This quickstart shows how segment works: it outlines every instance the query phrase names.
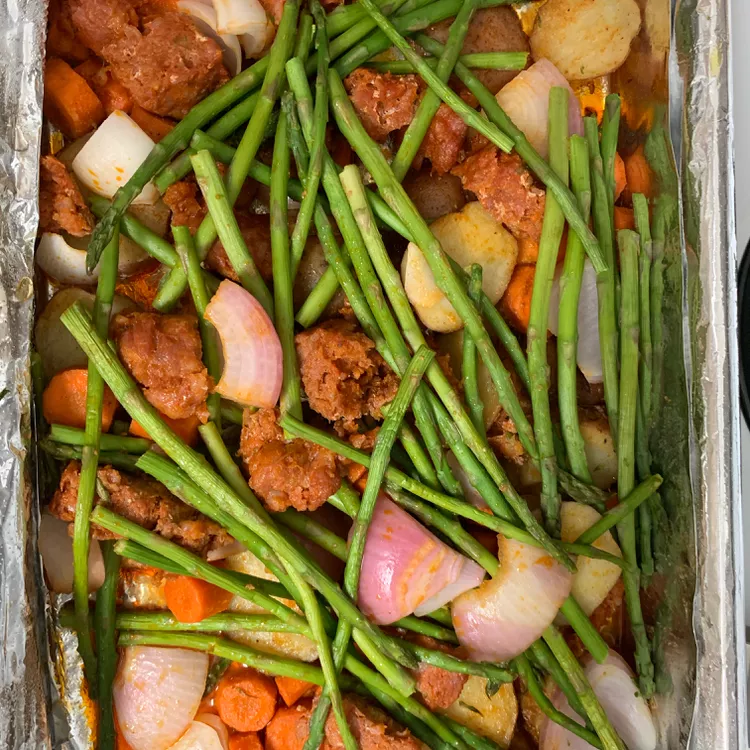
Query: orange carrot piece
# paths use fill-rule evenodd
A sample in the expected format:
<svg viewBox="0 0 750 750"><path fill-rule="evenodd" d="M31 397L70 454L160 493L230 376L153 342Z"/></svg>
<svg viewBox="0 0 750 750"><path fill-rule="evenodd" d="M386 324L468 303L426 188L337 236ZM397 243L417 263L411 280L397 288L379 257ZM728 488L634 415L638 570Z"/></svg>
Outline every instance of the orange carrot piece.
<svg viewBox="0 0 750 750"><path fill-rule="evenodd" d="M615 159L615 201L619 198L627 184L627 175L624 161L618 152L616 152Z"/></svg>
<svg viewBox="0 0 750 750"><path fill-rule="evenodd" d="M304 696L308 695L317 687L312 683L289 677L278 676L274 678L277 686L278 691L287 706L291 706Z"/></svg>
<svg viewBox="0 0 750 750"><path fill-rule="evenodd" d="M42 402L44 416L49 424L60 424L83 429L85 425L88 373L86 368L75 368L60 372L51 379L44 392ZM105 384L104 391L102 413L102 430L107 433L119 404L110 389Z"/></svg>
<svg viewBox="0 0 750 750"><path fill-rule="evenodd" d="M653 180L651 170L646 159L643 145L640 145L633 153L625 159L625 167L627 182L627 190L630 195L637 193L641 193L648 198L653 197Z"/></svg>
<svg viewBox="0 0 750 750"><path fill-rule="evenodd" d="M311 713L311 708L303 703L299 703L291 707L280 707L266 728L265 737L265 750L302 750L309 733L309 721Z"/></svg>
<svg viewBox="0 0 750 750"><path fill-rule="evenodd" d="M231 593L205 581L187 576L175 576L167 577L164 587L165 598L167 606L178 621L188 623L199 622L213 615L218 614L227 609L233 597Z"/></svg>
<svg viewBox="0 0 750 750"><path fill-rule="evenodd" d="M251 732L249 733L237 733L230 736L229 741L229 750L263 750L263 746L256 732Z"/></svg>
<svg viewBox="0 0 750 750"><path fill-rule="evenodd" d="M202 422L195 416L178 419L173 419L161 414L160 415L163 421L188 445L193 446L197 444L199 435L198 428ZM143 437L150 440L152 439L147 432L136 420L132 420L129 428L129 432L132 436Z"/></svg>
<svg viewBox="0 0 750 750"><path fill-rule="evenodd" d="M95 58L90 58L75 68L75 72L82 76L89 84L99 98L107 115L117 110L130 113L133 106L133 100L127 88L114 78L111 72L106 69L101 61Z"/></svg>
<svg viewBox="0 0 750 750"><path fill-rule="evenodd" d="M215 707L222 721L230 728L240 732L252 732L261 730L270 722L276 712L277 698L277 688L273 679L252 669L245 669L240 671L232 671L222 677L217 686L215 694Z"/></svg>
<svg viewBox="0 0 750 750"><path fill-rule="evenodd" d="M538 242L527 236L523 236L517 239L518 243L518 254L517 263L518 265L529 264L535 264L538 258L539 246Z"/></svg>
<svg viewBox="0 0 750 750"><path fill-rule="evenodd" d="M68 136L72 138L80 137L97 127L105 117L104 109L99 99L84 78L73 70L66 62L58 58L49 58L46 63L44 78L44 111L48 118Z"/></svg>
<svg viewBox="0 0 750 750"><path fill-rule="evenodd" d="M516 329L523 332L527 330L530 315L531 301L534 283L535 265L517 265L514 270L510 281L500 302L500 308L508 323Z"/></svg>
<svg viewBox="0 0 750 750"><path fill-rule="evenodd" d="M131 117L139 126L154 142L158 142L168 134L174 128L175 123L169 119L157 116L147 111L136 104L130 113Z"/></svg>
<svg viewBox="0 0 750 750"><path fill-rule="evenodd" d="M615 230L630 229L635 229L634 209L618 206L614 206L614 226Z"/></svg>

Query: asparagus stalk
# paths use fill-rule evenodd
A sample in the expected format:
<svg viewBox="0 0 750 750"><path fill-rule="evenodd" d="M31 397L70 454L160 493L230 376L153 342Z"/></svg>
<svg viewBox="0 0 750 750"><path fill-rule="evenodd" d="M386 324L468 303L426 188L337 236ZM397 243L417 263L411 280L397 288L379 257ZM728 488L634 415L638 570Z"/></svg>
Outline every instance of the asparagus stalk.
<svg viewBox="0 0 750 750"><path fill-rule="evenodd" d="M651 334L651 301L650 297L651 283L651 266L653 259L653 242L651 236L648 201L644 195L637 193L633 195L633 204L636 226L640 239L639 273L640 279L639 296L640 326L639 349L639 396L643 413L645 424L649 425L651 414L653 348Z"/></svg>
<svg viewBox="0 0 750 750"><path fill-rule="evenodd" d="M564 215L553 195L547 195L544 218L531 302L531 308L527 336L527 349L531 382L531 396L535 435L538 447L542 480L541 503L546 529L551 536L560 537L560 498L557 486L557 467L549 395L549 385L547 354L547 335L550 299L560 242L565 224ZM550 164L564 184L568 183L568 90L554 86L550 91L549 116L549 136Z"/></svg>
<svg viewBox="0 0 750 750"><path fill-rule="evenodd" d="M403 181L427 133L429 127L440 106L441 100L433 90L429 89L422 99L413 118L404 135L398 150L390 165L396 180ZM434 73L438 80L446 85L458 58L478 0L465 0L451 26L447 42Z"/></svg>
<svg viewBox="0 0 750 750"><path fill-rule="evenodd" d="M120 558L114 550L114 542L108 541L102 544L105 569L105 579L97 594L94 621L98 656L97 665L98 700L99 716L98 733L99 747L103 750L114 750L116 745L116 735L112 692L118 660L116 645L115 618L116 614L117 592L119 581Z"/></svg>
<svg viewBox="0 0 750 750"><path fill-rule="evenodd" d="M68 445L54 442L48 439L39 440L39 445L45 454L58 461L82 460L83 450L80 446ZM121 470L130 471L134 470L137 460L137 456L119 451L100 451L99 456L99 464L110 465Z"/></svg>
<svg viewBox="0 0 750 750"><path fill-rule="evenodd" d="M437 625L415 616L407 616L393 623L393 626L398 628L430 637L442 641L456 645L458 644L458 640L453 630Z"/></svg>
<svg viewBox="0 0 750 750"><path fill-rule="evenodd" d="M607 267L600 245L580 213L575 197L568 187L559 179L555 172L530 144L523 133L513 123L497 102L495 98L471 71L459 62L455 68L455 73L477 99L487 118L512 139L514 149L523 160L556 199L573 231L579 236L595 270L599 273ZM415 39L422 48L433 55L440 55L444 46L425 34L417 34Z"/></svg>
<svg viewBox="0 0 750 750"><path fill-rule="evenodd" d="M600 348L601 348L605 401L612 435L615 440L618 433L619 404L618 385L618 337L616 303L615 261L612 225L609 212L608 190L603 170L596 117L584 117L585 130L591 161L591 173L594 227L606 260L606 269L597 272Z"/></svg>
<svg viewBox="0 0 750 750"><path fill-rule="evenodd" d="M198 183L207 205L212 224L218 233L230 261L243 287L257 299L269 315L273 318L273 299L255 264L253 258L246 245L231 206L231 202L223 181L209 152L201 151L191 158Z"/></svg>
<svg viewBox="0 0 750 750"><path fill-rule="evenodd" d="M618 492L626 498L632 492L635 482L635 432L638 395L638 350L639 328L638 263L639 235L624 229L618 233L622 287L621 333L620 340L621 362L620 385L620 406L618 442ZM641 692L649 699L654 693L654 674L649 641L641 609L639 572L637 568L624 572L625 598L635 642L635 658ZM618 523L617 528L623 555L628 562L635 563L637 559L634 517L630 514Z"/></svg>
<svg viewBox="0 0 750 750"><path fill-rule="evenodd" d="M141 454L150 448L152 444L150 440L143 438L137 438L125 436L113 435L105 433L100 436L100 451L121 451L134 454ZM64 425L50 424L49 439L66 445L85 446L85 430Z"/></svg>
<svg viewBox="0 0 750 750"><path fill-rule="evenodd" d="M294 545L276 528L266 522L247 506L198 454L183 443L161 419L158 414L145 399L104 340L94 331L87 313L77 302L67 310L61 318L83 349L98 367L118 400L148 432L159 446L184 470L188 477L211 497L219 509L228 513L260 537L275 550L284 561L294 564L307 581L325 596L343 618L350 620L355 627L364 631L378 644L382 644L384 653L406 666L414 666L411 655L386 645L382 634L353 604L323 570Z"/></svg>
<svg viewBox="0 0 750 750"><path fill-rule="evenodd" d="M526 655L541 669L548 673L565 695L570 705L579 716L586 717L586 712L570 679L542 637L527 650Z"/></svg>
<svg viewBox="0 0 750 750"><path fill-rule="evenodd" d="M285 526L312 541L339 560L346 562L348 555L346 541L341 538L310 516L290 508L283 512L275 514L274 518Z"/></svg>
<svg viewBox="0 0 750 750"><path fill-rule="evenodd" d="M601 152L604 177L607 190L611 224L614 226L615 176L615 165L619 135L621 107L621 100L619 94L610 94L606 97L602 123Z"/></svg>
<svg viewBox="0 0 750 750"><path fill-rule="evenodd" d="M578 311L585 258L584 249L577 234L571 233L567 245L563 270L560 280L560 294L557 343L558 365L558 396L562 433L572 474L583 482L592 483L579 423L577 399L577 384ZM584 219L589 219L591 196L588 147L585 139L574 134L570 139L570 156L571 178L574 192Z"/></svg>
<svg viewBox="0 0 750 750"><path fill-rule="evenodd" d="M522 52L493 52L488 53L472 53L461 55L457 61L470 69L523 70L528 63L528 53ZM393 61L368 62L364 67L370 68L383 73L390 73L394 75L402 75L414 72L413 66L406 60L397 60ZM436 68L440 58L429 57L424 60L431 67Z"/></svg>
<svg viewBox="0 0 750 750"><path fill-rule="evenodd" d="M486 433L484 421L484 407L479 390L477 378L477 358L476 347L471 336L465 333L463 339L462 366L462 377L465 397L471 419L477 432L486 439ZM473 263L470 270L471 279L468 291L470 299L479 307L482 289L482 266Z"/></svg>
<svg viewBox="0 0 750 750"><path fill-rule="evenodd" d="M88 369L84 442L82 448L81 472L76 504L73 535L74 580L73 585L74 603L78 621L77 631L79 652L82 658L90 692L97 696L97 662L88 622L89 594L88 564L90 545L90 518L94 502L100 446L104 381L94 362L89 360ZM103 254L93 312L93 329L101 336L107 335L118 270L119 256L119 232L116 228Z"/></svg>
<svg viewBox="0 0 750 750"><path fill-rule="evenodd" d="M186 226L173 226L172 230L175 241L175 246L187 278L197 315L202 345L204 360L209 374L214 382L218 382L222 372L222 363L216 331L211 323L205 319L205 311L209 301L209 295L201 273L201 268L190 231ZM217 393L211 393L206 400L211 419L221 430L221 396Z"/></svg>

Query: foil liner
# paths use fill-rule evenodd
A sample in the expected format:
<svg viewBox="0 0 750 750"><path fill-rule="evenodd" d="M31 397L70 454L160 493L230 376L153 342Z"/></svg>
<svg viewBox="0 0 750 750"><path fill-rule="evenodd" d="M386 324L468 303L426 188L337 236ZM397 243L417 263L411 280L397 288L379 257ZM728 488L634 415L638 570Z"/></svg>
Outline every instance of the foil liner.
<svg viewBox="0 0 750 750"><path fill-rule="evenodd" d="M735 261L728 0L640 0L644 25L623 68L600 85L600 94L610 90L624 93L623 119L657 168L663 233L661 324L660 362L654 382L655 415L650 444L654 466L666 479L660 494L665 512L658 525L657 572L645 598L645 612L655 645L655 677L662 693L653 703L661 749L721 750L747 747L740 524ZM29 363L33 300L33 246L37 223L37 180L41 133L42 66L45 0L9 0L0 6L0 337L0 510L2 521L0 556L0 747L15 750L58 748L77 750L92 747L92 709L84 689L74 635L54 627L53 612L63 603L46 592L35 542L40 502L47 502L33 447Z"/></svg>

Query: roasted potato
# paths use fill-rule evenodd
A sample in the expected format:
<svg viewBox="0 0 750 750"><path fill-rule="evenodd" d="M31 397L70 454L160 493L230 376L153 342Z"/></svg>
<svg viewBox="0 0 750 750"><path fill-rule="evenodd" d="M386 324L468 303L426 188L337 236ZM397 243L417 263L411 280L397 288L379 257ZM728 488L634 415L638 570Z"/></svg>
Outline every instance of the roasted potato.
<svg viewBox="0 0 750 750"><path fill-rule="evenodd" d="M472 19L462 49L462 54L486 52L529 52L529 44L518 16L511 8L501 6L477 10ZM516 76L519 71L485 70L474 71L482 83L494 94ZM442 43L446 43L451 25L454 19L450 18L427 29L427 34Z"/></svg>
<svg viewBox="0 0 750 750"><path fill-rule="evenodd" d="M530 40L534 60L549 59L568 80L584 80L611 73L622 65L628 55L631 43L639 31L641 19L638 3L634 0L549 0L540 8Z"/></svg>
<svg viewBox="0 0 750 750"><path fill-rule="evenodd" d="M617 565L601 560L580 556L576 560L577 571L574 575L571 593L587 615L591 614L604 600L621 575L621 570ZM573 542L585 531L602 517L594 508L575 502L562 502L561 507L561 538L564 543ZM594 546L619 557L621 552L611 533L607 532L595 542Z"/></svg>
<svg viewBox="0 0 750 750"><path fill-rule="evenodd" d="M518 704L512 684L504 684L491 698L487 698L486 689L487 679L472 675L467 681L458 699L443 713L477 733L494 741L503 748L507 748L511 742L518 714Z"/></svg>
<svg viewBox="0 0 750 750"><path fill-rule="evenodd" d="M607 489L613 485L617 476L617 458L607 418L597 411L580 413L579 422L588 464L594 484L602 489Z"/></svg>
<svg viewBox="0 0 750 750"><path fill-rule="evenodd" d="M418 172L410 171L403 182L404 188L419 212L427 222L431 222L449 213L461 210L466 203L466 200L459 177L450 174L440 175L432 175L430 169L423 169Z"/></svg>
<svg viewBox="0 0 750 750"><path fill-rule="evenodd" d="M445 251L464 268L476 262L483 267L483 289L494 305L498 302L507 286L515 266L518 253L517 240L476 201L466 205L462 211L445 215L432 224L431 229ZM407 295L424 325L433 330L446 333L458 330L462 327L462 321L449 301L438 287L425 257L416 244L410 242L402 261L402 278Z"/></svg>

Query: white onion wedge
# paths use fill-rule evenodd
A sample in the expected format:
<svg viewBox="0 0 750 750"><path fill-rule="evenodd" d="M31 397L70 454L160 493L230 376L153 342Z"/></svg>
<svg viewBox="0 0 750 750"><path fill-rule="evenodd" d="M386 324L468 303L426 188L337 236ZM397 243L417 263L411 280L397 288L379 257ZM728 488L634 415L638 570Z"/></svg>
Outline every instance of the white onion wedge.
<svg viewBox="0 0 750 750"><path fill-rule="evenodd" d="M222 721L217 714L205 712L207 713L200 713L195 717L195 721L205 724L214 729L219 738L223 750L228 750L229 746L229 733L227 727Z"/></svg>
<svg viewBox="0 0 750 750"><path fill-rule="evenodd" d="M239 542L233 540L233 542L218 548L207 551L206 557L207 561L212 562L223 560L234 555L237 555L247 551L246 547Z"/></svg>
<svg viewBox="0 0 750 750"><path fill-rule="evenodd" d="M484 570L474 562L461 555L438 539L415 519L382 493L378 498L368 531L362 564L358 596L359 607L377 624L389 624L414 612L432 611L468 590L478 586L484 578Z"/></svg>
<svg viewBox="0 0 750 750"><path fill-rule="evenodd" d="M238 75L241 70L242 62L242 52L238 38L235 33L220 33L217 28L217 14L212 5L198 0L178 0L177 6L180 11L190 16L200 31L215 41L222 50L224 64L232 77Z"/></svg>
<svg viewBox="0 0 750 750"><path fill-rule="evenodd" d="M206 308L205 317L216 329L221 341L224 359L224 369L220 380L215 389L221 395L244 406L253 406L261 408L273 407L277 403L281 390L283 366L280 340L272 322L259 302L248 292L232 281L223 280Z"/></svg>
<svg viewBox="0 0 750 750"><path fill-rule="evenodd" d="M170 747L169 750L226 750L216 730L206 722L196 720L189 725L188 729L177 742Z"/></svg>
<svg viewBox="0 0 750 750"><path fill-rule="evenodd" d="M112 198L119 187L125 184L148 156L155 145L152 139L126 114L119 110L114 110L86 142L72 162L72 169L77 178L89 189L101 196ZM155 203L160 197L157 189L150 181L132 203Z"/></svg>
<svg viewBox="0 0 750 750"><path fill-rule="evenodd" d="M596 282L596 274L590 261L586 258L584 266L578 310L578 328L577 365L588 382L592 384L602 383L603 378L601 353L599 337L598 310L598 298ZM556 336L558 332L558 320L560 293L560 277L561 269L558 269L552 289L550 300L550 311L548 323L548 327L551 333Z"/></svg>
<svg viewBox="0 0 750 750"><path fill-rule="evenodd" d="M113 687L113 694L120 730L132 750L167 750L188 730L201 702L207 677L209 658L206 653L179 648L136 646L126 648L121 657ZM216 750L221 750L221 743L214 730L203 724L216 736Z"/></svg>
<svg viewBox="0 0 750 750"><path fill-rule="evenodd" d="M69 524L47 513L42 513L40 521L38 544L46 576L51 590L56 593L72 593L73 583L73 559L72 538L69 533ZM104 581L104 564L99 542L92 538L90 545L88 571L89 591L97 591Z"/></svg>
<svg viewBox="0 0 750 750"><path fill-rule="evenodd" d="M272 39L275 27L268 17L264 8L258 0L214 0L214 5L216 12L218 32L222 34L234 34L238 36L247 57L257 57L263 52Z"/></svg>
<svg viewBox="0 0 750 750"><path fill-rule="evenodd" d="M471 659L489 661L507 661L525 651L553 621L559 609L571 591L572 575L544 550L498 535L500 568L496 576L479 587L455 599L451 608L454 627L460 643L467 648Z"/></svg>
<svg viewBox="0 0 750 750"><path fill-rule="evenodd" d="M583 135L583 124L580 102L565 78L549 60L540 59L527 69L521 72L497 93L496 100L517 127L524 133L531 144L544 159L548 154L548 117L550 89L555 86L569 89L569 121L568 125L570 134Z"/></svg>
<svg viewBox="0 0 750 750"><path fill-rule="evenodd" d="M615 729L629 750L655 750L657 743L656 729L647 703L641 696L630 669L619 655L610 650L605 663L600 665L591 659L584 670L594 692ZM593 746L549 719L546 719L541 729L539 746L540 750L589 750ZM559 690L551 699L556 708L570 717L582 723L582 719L573 711L564 695Z"/></svg>

